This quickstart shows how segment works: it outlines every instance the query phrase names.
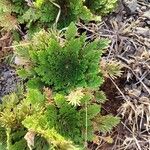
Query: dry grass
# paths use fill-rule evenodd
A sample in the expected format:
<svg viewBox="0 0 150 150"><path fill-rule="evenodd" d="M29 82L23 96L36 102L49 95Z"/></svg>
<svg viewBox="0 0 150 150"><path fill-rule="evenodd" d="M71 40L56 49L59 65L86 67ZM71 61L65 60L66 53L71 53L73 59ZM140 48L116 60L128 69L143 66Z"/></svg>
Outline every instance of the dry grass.
<svg viewBox="0 0 150 150"><path fill-rule="evenodd" d="M88 35L90 39L105 37L110 39L111 43L109 49L104 56L102 62L102 66L106 68L107 64L113 61L120 62L124 68L124 72L122 78L126 80L124 84L124 88L120 89L115 80L110 74L107 69L105 71L106 75L112 82L115 86L122 99L124 100L118 111L118 115L122 118L122 129L118 131L117 135L114 136L114 132L110 133L114 139L114 145L108 148L103 145L105 145L105 141L99 141L98 148L96 149L111 150L150 150L150 42L149 35L143 34L142 30L147 28L143 24L145 23L144 12L141 12L144 14L134 17L133 15L126 17L126 12L119 14L113 15L108 18L103 22L99 24L92 23L87 25L78 24L79 28L86 30ZM150 6L143 2L138 1L139 5L144 6L150 9Z"/></svg>

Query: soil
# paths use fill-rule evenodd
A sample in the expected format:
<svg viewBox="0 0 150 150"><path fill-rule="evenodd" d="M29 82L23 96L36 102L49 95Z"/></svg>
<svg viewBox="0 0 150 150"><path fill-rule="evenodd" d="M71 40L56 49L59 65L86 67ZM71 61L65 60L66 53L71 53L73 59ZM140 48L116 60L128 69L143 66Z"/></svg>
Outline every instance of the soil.
<svg viewBox="0 0 150 150"><path fill-rule="evenodd" d="M17 89L17 84L21 83L20 82L20 80L17 76L14 68L13 68L8 65L2 63L1 65L0 63L0 102L3 96L16 91Z"/></svg>
<svg viewBox="0 0 150 150"><path fill-rule="evenodd" d="M104 103L102 107L103 107L102 114L104 115L108 114L112 114L117 115L118 113L117 111L123 102L123 99L121 98L119 93L117 89L110 79L108 78L109 79L105 79L105 81L102 87L101 86L101 90L105 92L106 95L108 100ZM124 85L124 81L125 82L123 78L118 78L115 82L119 87L120 88L122 89Z"/></svg>
<svg viewBox="0 0 150 150"><path fill-rule="evenodd" d="M12 48L10 48L10 47L12 43L12 37L10 33L8 32L1 32L0 39L0 102L3 96L15 91L17 86L18 81L18 77L16 76L15 69L9 66L8 62L4 62L9 55L12 54Z"/></svg>

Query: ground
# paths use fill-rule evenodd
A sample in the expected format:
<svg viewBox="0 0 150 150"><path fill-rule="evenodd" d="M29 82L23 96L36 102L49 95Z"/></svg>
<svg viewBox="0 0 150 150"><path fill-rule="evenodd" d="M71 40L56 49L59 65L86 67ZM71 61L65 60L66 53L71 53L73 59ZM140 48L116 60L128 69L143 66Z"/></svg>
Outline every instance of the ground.
<svg viewBox="0 0 150 150"><path fill-rule="evenodd" d="M103 107L105 113L113 113L113 114L121 117L121 122L114 130L111 134L114 140L114 143L110 145L100 140L99 144L96 146L95 144L90 147L90 149L101 149L107 150L111 149L116 150L148 150L150 146L149 142L150 138L149 134L150 130L150 70L149 72L150 66L150 5L149 1L131 0L121 0L118 9L112 14L104 18L102 23L96 24L91 23L86 25L80 24L80 27L88 31L90 38L101 37L107 37L111 39L111 43L108 51L102 58L108 61L113 60L117 60L123 64L123 73L120 79L114 80L111 78L106 80L102 88L105 92L109 101L107 101Z"/></svg>
<svg viewBox="0 0 150 150"><path fill-rule="evenodd" d="M89 149L94 150L148 150L150 147L150 103L150 0L121 0L118 9L113 13L104 18L102 22L98 24L92 22L87 24L78 23L79 31L87 31L88 35L90 39L94 39L96 37L106 37L111 39L109 50L104 54L103 59L108 60L113 60L117 61L121 63L123 67L123 72L121 77L117 79L107 78L106 77L104 85L101 88L106 94L108 101L103 105L103 109L102 113L105 114L111 113L120 117L121 121L119 125L110 133L104 136L110 135L113 139L114 143L109 144L100 139L98 144L93 143L89 143ZM19 82L19 78L16 75L13 67L6 64L7 60L0 64L0 98L6 94L16 90L17 86L15 85ZM12 41L10 33L5 33L1 35L0 42L0 55L1 59L11 54L10 46Z"/></svg>

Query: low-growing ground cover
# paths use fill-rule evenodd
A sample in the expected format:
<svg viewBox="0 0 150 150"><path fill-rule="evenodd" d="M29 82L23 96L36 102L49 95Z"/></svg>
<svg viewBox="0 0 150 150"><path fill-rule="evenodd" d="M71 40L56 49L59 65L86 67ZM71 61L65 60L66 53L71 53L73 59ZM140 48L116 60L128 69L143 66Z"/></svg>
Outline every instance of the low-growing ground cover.
<svg viewBox="0 0 150 150"><path fill-rule="evenodd" d="M11 150L30 149L40 150L57 149L71 150L75 149L106 150L119 150L123 149L148 150L150 146L149 143L149 122L150 112L149 108L150 104L149 97L150 92L149 87L149 58L150 43L149 39L150 35L149 22L149 1L145 1L135 0L131 1L121 0L118 6L113 0L108 3L97 0L91 4L89 0L81 3L88 7L82 17L74 12L75 9L79 14L79 8L75 7L82 1L72 1L71 9L72 13L65 13L66 15L74 13L80 18L65 18L65 26L61 19L64 17L62 11L58 11L53 21L55 23L53 27L49 24L49 28L45 23L39 23L44 16L37 18L31 15L32 10L40 12L44 6L46 1L38 0L33 3L29 0L21 2L15 0L10 3L17 4L19 8L23 7L19 3L26 5L25 10L18 14L18 9L10 9L8 12L8 7L3 7L1 15L4 15L4 10L12 16L8 20L13 17L15 28L9 28L9 33L4 32L3 27L0 43L2 57L0 59L4 60L0 68L0 97L2 99L0 118L0 149L7 149ZM40 28L44 28L48 31L37 32L34 36L32 33L36 31L32 27L34 23L35 28L40 24ZM19 20L21 15L28 14L28 20L23 23ZM85 13L88 10L94 16L89 23L85 18L90 13ZM69 21L76 21L76 27L72 23L68 29ZM55 7L56 1L51 1L50 3ZM106 15L109 11L115 11L112 14ZM69 5L65 5L68 12ZM61 30L61 25L66 27ZM6 1L0 1L4 5ZM58 19L59 13L61 13L61 17ZM58 26L59 30L56 29L56 23ZM56 8L62 6L57 4ZM10 26L6 24L5 29ZM13 45L11 45L13 37ZM16 28L18 32L16 35Z"/></svg>

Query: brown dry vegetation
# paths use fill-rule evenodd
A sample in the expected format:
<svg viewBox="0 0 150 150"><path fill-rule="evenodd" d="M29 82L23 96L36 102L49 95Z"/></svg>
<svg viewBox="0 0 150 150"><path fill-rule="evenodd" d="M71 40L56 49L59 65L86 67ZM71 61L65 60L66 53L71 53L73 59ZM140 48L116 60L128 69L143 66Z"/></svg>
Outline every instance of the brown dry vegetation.
<svg viewBox="0 0 150 150"><path fill-rule="evenodd" d="M94 143L89 149L99 150L110 150L146 150L150 149L150 6L148 1L132 0L133 1L120 0L120 6L116 12L109 16L105 18L101 24L96 24L92 23L87 25L79 24L80 28L87 30L89 34L89 38L102 37L107 37L111 39L111 43L108 51L103 58L107 61L114 60L118 61L123 65L124 71L120 79L115 80L110 77L105 82L102 88L105 92L109 101L107 101L103 107L105 113L112 113L121 117L121 123L110 134L114 140L114 144L108 144L101 140L97 147Z"/></svg>

